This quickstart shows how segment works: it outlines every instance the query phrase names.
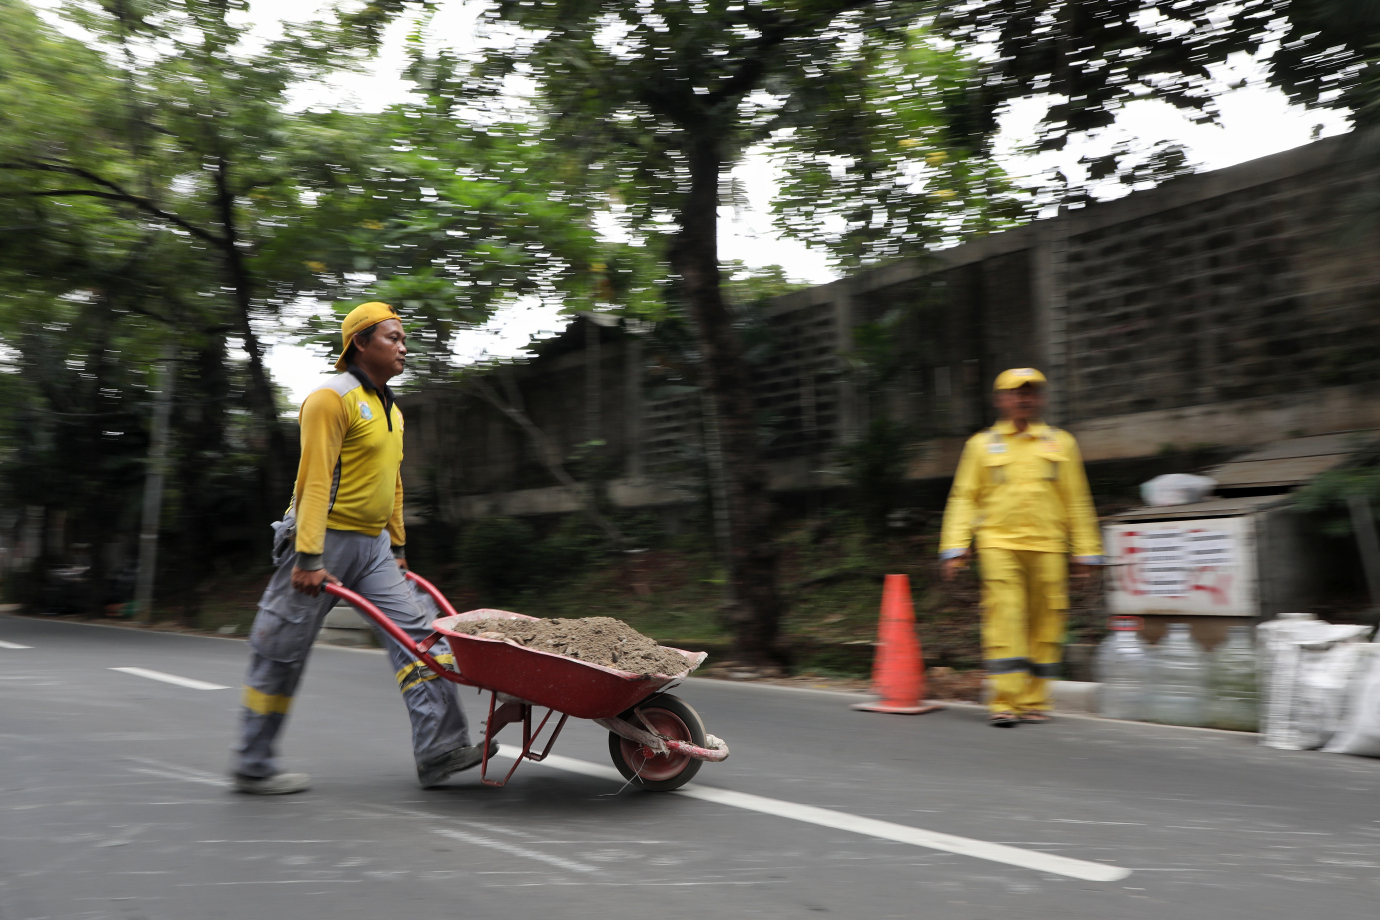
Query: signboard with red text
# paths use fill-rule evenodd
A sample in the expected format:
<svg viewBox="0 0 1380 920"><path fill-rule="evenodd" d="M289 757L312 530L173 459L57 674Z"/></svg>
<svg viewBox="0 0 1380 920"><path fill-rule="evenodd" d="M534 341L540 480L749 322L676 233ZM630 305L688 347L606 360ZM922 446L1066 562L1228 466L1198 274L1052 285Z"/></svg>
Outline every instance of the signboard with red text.
<svg viewBox="0 0 1380 920"><path fill-rule="evenodd" d="M1249 515L1191 520L1148 521L1110 524L1105 529L1106 553L1110 558L1108 606L1113 615L1161 614L1255 616L1259 614L1253 520Z"/></svg>

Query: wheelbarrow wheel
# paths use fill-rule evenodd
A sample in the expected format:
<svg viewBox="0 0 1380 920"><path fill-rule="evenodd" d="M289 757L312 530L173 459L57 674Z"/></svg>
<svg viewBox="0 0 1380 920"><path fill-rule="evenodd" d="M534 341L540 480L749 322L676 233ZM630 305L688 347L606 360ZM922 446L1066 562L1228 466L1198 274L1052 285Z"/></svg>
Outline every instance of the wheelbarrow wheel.
<svg viewBox="0 0 1380 920"><path fill-rule="evenodd" d="M702 761L674 752L657 754L640 744L610 732L609 749L614 764L622 775L632 783L650 791L669 791L679 788L691 780L701 767ZM701 718L688 703L671 694L656 694L619 717L640 729L644 727L635 710L661 735L703 747L706 743L706 733Z"/></svg>

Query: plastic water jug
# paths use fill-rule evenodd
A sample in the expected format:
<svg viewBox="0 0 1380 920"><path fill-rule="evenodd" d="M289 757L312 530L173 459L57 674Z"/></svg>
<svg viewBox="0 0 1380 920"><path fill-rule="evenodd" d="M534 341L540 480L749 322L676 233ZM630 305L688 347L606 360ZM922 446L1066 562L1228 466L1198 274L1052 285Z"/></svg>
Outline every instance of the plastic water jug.
<svg viewBox="0 0 1380 920"><path fill-rule="evenodd" d="M1230 628L1227 640L1218 646L1212 654L1209 680L1210 698L1208 724L1214 727L1244 731L1257 731L1259 724L1259 698L1256 649L1252 640L1252 629L1247 626L1235 626Z"/></svg>
<svg viewBox="0 0 1380 920"><path fill-rule="evenodd" d="M1147 648L1139 636L1144 622L1138 617L1116 616L1108 620L1109 633L1099 646L1095 658L1096 675L1101 684L1099 706L1100 714L1108 718L1128 720L1143 720L1146 716L1146 701L1150 678L1150 660Z"/></svg>
<svg viewBox="0 0 1380 920"><path fill-rule="evenodd" d="M1172 624L1166 635L1155 648L1153 655L1153 679L1150 697L1150 719L1161 723L1194 726L1201 726L1205 720L1205 712L1207 677L1207 658L1190 635L1189 627L1184 624Z"/></svg>

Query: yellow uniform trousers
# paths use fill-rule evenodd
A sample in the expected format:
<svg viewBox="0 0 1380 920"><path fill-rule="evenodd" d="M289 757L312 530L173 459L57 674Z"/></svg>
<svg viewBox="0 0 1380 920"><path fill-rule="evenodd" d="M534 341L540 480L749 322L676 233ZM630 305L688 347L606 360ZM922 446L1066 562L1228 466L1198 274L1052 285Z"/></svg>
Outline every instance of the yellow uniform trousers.
<svg viewBox="0 0 1380 920"><path fill-rule="evenodd" d="M988 548L979 549L979 562L982 585L982 639L986 671L994 687L989 706L993 713L1049 710L1048 680L1058 676L1066 621L1068 561L1063 553Z"/></svg>

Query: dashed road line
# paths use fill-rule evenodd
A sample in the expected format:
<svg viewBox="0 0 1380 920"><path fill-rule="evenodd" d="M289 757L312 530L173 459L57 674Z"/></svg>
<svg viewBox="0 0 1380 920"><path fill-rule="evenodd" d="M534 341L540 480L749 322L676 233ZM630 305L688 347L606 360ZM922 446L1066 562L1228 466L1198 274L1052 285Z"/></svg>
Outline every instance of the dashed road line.
<svg viewBox="0 0 1380 920"><path fill-rule="evenodd" d="M685 797L863 835L1089 881L1110 882L1126 878L1132 873L1124 868L1004 845L849 814L837 811L713 787L690 784L672 793ZM623 782L623 777L614 768L553 754L541 763L564 771ZM515 759L521 751L510 745L500 745L499 756Z"/></svg>
<svg viewBox="0 0 1380 920"><path fill-rule="evenodd" d="M597 867L504 841L459 831L444 829L435 829L435 833L441 836L475 845L486 847L510 854L542 862L569 871L588 873L599 871Z"/></svg>
<svg viewBox="0 0 1380 920"><path fill-rule="evenodd" d="M0 648L7 649L29 649L33 648L32 646L15 643L7 641L0 641Z"/></svg>
<svg viewBox="0 0 1380 920"><path fill-rule="evenodd" d="M108 670L125 673L192 689L205 690L216 690L231 689L230 687L142 668L136 667L115 667Z"/></svg>
<svg viewBox="0 0 1380 920"><path fill-rule="evenodd" d="M567 871L590 873L601 871L599 867L552 854L520 844L459 830L433 828L433 832L447 838L542 862ZM384 806L375 806L359 814L372 816L378 811L413 818L425 822L432 822L437 818L434 813ZM466 821L466 827L477 827L484 830L531 839L534 835L491 824Z"/></svg>

